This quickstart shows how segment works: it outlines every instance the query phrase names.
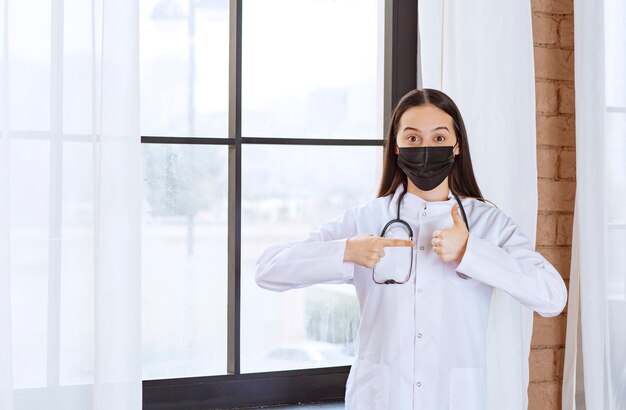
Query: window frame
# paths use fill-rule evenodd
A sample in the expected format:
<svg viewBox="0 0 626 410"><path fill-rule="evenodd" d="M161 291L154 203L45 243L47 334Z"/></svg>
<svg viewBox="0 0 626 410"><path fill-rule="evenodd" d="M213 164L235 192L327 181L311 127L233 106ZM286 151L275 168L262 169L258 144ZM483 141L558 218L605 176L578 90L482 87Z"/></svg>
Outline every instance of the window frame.
<svg viewBox="0 0 626 410"><path fill-rule="evenodd" d="M228 235L227 374L214 376L190 377L154 380L143 380L143 409L226 408L343 400L350 366L344 366L241 374L240 368L241 282L241 155L244 144L350 146L383 146L384 139L335 139L243 137L241 123L242 28L242 0L230 0L229 17L229 93L228 138L179 137L167 136L141 136L141 143L148 144L228 145ZM383 97L384 117L382 135L386 129L393 107L405 93L422 85L418 69L418 2L409 0L384 0L384 74Z"/></svg>

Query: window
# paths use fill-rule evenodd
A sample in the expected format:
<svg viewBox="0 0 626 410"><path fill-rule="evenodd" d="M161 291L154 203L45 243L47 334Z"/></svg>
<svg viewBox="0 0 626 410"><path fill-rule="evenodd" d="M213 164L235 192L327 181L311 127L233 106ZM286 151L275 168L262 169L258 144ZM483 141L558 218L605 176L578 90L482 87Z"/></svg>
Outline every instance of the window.
<svg viewBox="0 0 626 410"><path fill-rule="evenodd" d="M345 209L375 197L380 177L385 120L399 97L416 86L417 38L417 3L404 0L141 0L141 104L144 163L142 277L144 406L176 408L192 401L197 407L224 408L343 398L347 374L354 355L354 342L358 325L358 308L353 286L321 285L279 293L258 288L254 280L254 265L262 250L272 244L300 239Z"/></svg>
<svg viewBox="0 0 626 410"><path fill-rule="evenodd" d="M604 127L606 168L602 172L607 176L606 185L606 200L607 208L601 212L607 220L606 242L609 246L606 251L607 259L605 267L607 274L606 281L607 301L606 350L611 359L607 361L608 373L606 384L613 397L615 407L624 406L624 394L626 359L622 346L626 337L626 327L623 320L623 314L626 310L626 258L623 247L626 243L626 209L623 205L626 201L626 167L623 162L626 157L626 81L623 76L626 71L626 39L623 21L626 14L626 6L623 1L604 1L605 43L605 120Z"/></svg>
<svg viewBox="0 0 626 410"><path fill-rule="evenodd" d="M606 104L605 124L607 167L607 175L609 179L606 183L609 188L607 192L609 208L607 209L608 225L608 242L612 248L608 251L609 259L609 267L608 289L610 298L622 300L626 299L626 261L621 244L626 242L626 209L623 205L626 201L626 168L623 160L626 156L626 142L624 138L626 134L626 81L623 75L626 70L626 55L620 51L626 48L626 31L620 21L626 11L626 7L623 3L616 1L608 1L605 6L605 44L606 50L605 57L606 83L605 96Z"/></svg>

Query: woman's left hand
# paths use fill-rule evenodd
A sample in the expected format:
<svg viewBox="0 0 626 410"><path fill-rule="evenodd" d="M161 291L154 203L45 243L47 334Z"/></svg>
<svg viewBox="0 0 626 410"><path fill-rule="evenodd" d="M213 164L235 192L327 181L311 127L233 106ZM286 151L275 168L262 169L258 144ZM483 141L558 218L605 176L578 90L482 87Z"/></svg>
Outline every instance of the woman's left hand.
<svg viewBox="0 0 626 410"><path fill-rule="evenodd" d="M444 263L453 261L460 262L465 252L469 233L465 224L458 212L458 205L456 202L451 209L451 213L454 223L451 228L446 229L434 230L431 242L433 249Z"/></svg>

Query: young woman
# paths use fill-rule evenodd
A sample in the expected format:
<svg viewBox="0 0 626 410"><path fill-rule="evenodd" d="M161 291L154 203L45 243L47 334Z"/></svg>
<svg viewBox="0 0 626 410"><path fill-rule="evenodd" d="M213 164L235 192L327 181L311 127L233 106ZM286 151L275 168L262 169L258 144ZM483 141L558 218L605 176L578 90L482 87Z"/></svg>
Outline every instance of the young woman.
<svg viewBox="0 0 626 410"><path fill-rule="evenodd" d="M474 176L465 127L457 106L448 96L438 90L418 88L404 96L394 109L385 141L383 172L378 197L367 203L348 209L335 219L322 225L305 240L270 246L257 261L256 282L263 288L279 291L322 283L353 283L358 297L361 321L357 337L357 357L351 369L346 386L346 409L483 410L487 408L486 367L486 337L492 290L497 287L542 316L556 316L563 310L567 297L565 284L556 269L538 253L513 220L483 198Z"/></svg>

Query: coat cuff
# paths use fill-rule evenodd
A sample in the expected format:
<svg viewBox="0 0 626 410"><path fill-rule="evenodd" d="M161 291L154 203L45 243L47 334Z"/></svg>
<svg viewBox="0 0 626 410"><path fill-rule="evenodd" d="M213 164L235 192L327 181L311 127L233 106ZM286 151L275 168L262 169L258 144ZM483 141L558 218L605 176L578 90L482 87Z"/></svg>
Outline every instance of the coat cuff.
<svg viewBox="0 0 626 410"><path fill-rule="evenodd" d="M488 247L493 246L482 239L471 233L469 234L464 255L459 262L455 262L455 270L462 275L479 280L484 281L484 278L481 278L484 274L485 269L481 269L481 266L484 265L484 260L482 255L488 255L489 251Z"/></svg>
<svg viewBox="0 0 626 410"><path fill-rule="evenodd" d="M348 238L344 238L346 239L337 240L343 245L338 247L342 250L341 251L339 257L342 262L341 270L343 278L349 279L354 277L355 264L353 262L349 262L343 261L345 254L345 250Z"/></svg>

